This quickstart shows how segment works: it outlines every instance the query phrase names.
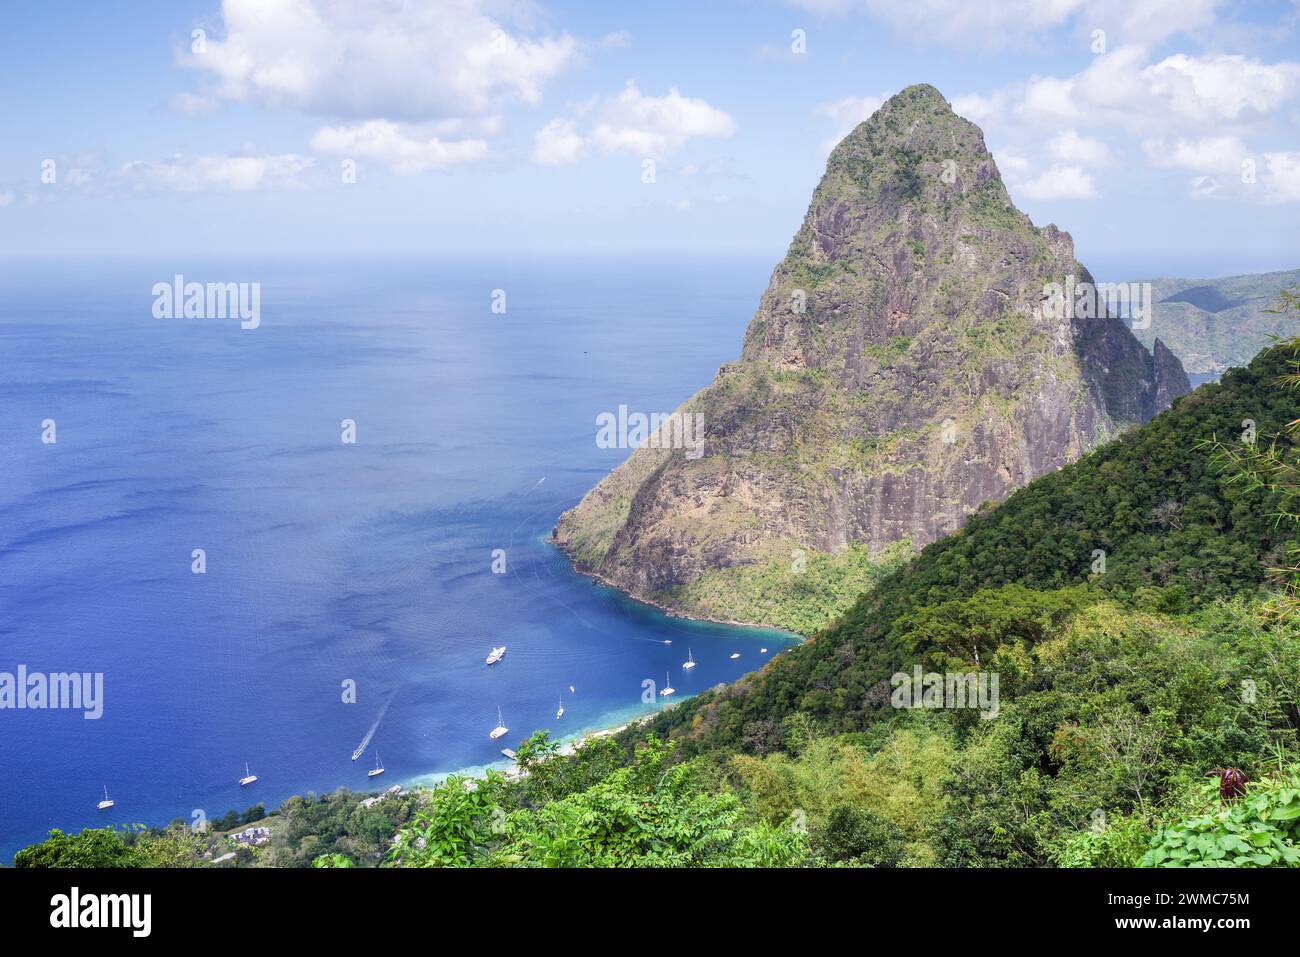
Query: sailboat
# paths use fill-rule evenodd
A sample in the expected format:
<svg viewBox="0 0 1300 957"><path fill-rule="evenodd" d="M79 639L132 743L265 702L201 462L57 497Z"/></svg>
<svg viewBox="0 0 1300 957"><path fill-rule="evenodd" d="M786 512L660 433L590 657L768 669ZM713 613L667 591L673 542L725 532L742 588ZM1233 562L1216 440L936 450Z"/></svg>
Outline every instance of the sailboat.
<svg viewBox="0 0 1300 957"><path fill-rule="evenodd" d="M257 781L258 777L252 774L246 761L246 775L239 779L239 785L242 787L247 786Z"/></svg>
<svg viewBox="0 0 1300 957"><path fill-rule="evenodd" d="M730 654L730 658L733 660L738 659L741 655L737 652Z"/></svg>
<svg viewBox="0 0 1300 957"><path fill-rule="evenodd" d="M562 718L565 712L565 709L563 703L562 695L561 693L559 703L559 707L557 711L555 717L557 721Z"/></svg>
<svg viewBox="0 0 1300 957"><path fill-rule="evenodd" d="M666 697L675 693L675 689L671 687L667 671L666 673L665 685L659 692L660 696Z"/></svg>
<svg viewBox="0 0 1300 957"><path fill-rule="evenodd" d="M490 739L495 741L507 733L509 729L504 724L500 707L498 707L498 726L493 729L490 733Z"/></svg>
<svg viewBox="0 0 1300 957"><path fill-rule="evenodd" d="M682 664L683 669L689 669L694 668L696 664L693 659L693 655L688 647L688 661Z"/></svg>
<svg viewBox="0 0 1300 957"><path fill-rule="evenodd" d="M376 777L384 773L384 768L382 765L378 751L376 754L376 768L367 772L368 777Z"/></svg>
<svg viewBox="0 0 1300 957"><path fill-rule="evenodd" d="M486 659L486 665L493 665L501 660L506 652L506 645L498 647L493 647Z"/></svg>
<svg viewBox="0 0 1300 957"><path fill-rule="evenodd" d="M103 811L111 808L114 806L115 802L109 798L107 791L106 784L104 787L104 799L97 804L97 809Z"/></svg>

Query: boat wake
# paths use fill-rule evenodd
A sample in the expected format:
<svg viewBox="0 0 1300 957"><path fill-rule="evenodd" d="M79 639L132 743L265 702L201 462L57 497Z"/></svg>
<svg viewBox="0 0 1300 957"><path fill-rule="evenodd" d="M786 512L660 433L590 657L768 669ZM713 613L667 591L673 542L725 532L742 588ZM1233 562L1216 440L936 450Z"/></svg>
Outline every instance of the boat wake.
<svg viewBox="0 0 1300 957"><path fill-rule="evenodd" d="M396 692L392 692L385 701L373 723L360 743L352 754L351 758L354 762L361 757L369 746L392 701L395 696Z"/></svg>

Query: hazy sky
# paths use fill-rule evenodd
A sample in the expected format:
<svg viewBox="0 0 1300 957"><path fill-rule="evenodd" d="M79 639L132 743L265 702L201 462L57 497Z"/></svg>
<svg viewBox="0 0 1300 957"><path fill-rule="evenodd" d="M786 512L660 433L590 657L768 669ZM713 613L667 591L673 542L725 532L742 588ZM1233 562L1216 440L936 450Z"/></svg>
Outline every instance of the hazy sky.
<svg viewBox="0 0 1300 957"><path fill-rule="evenodd" d="M1079 258L1102 278L1154 274L1206 275L1300 266L1300 51L1297 4L1208 0L721 0L515 3L484 0L184 0L165 3L50 2L7 6L0 42L0 252L321 256L396 253L435 256L605 250L643 254L732 251L779 255L795 231L831 146L888 95L914 82L930 82L984 130L1014 199L1039 225L1052 221L1074 234ZM642 182L647 159L655 163L655 182Z"/></svg>

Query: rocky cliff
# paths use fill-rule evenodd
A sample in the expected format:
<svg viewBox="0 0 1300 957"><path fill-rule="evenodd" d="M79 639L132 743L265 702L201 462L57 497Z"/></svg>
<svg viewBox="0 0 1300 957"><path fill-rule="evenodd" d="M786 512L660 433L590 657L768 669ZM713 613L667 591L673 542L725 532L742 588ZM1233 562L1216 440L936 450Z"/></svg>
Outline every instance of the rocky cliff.
<svg viewBox="0 0 1300 957"><path fill-rule="evenodd" d="M1188 388L1179 360L1157 341L1152 355L1090 290L1091 276L1075 259L1071 237L1052 225L1039 229L1013 206L978 127L957 116L935 88L921 84L901 91L837 145L785 258L777 265L746 333L741 355L678 411L703 415L703 455L693 448L640 448L558 521L553 538L577 564L635 595L692 613L726 617L697 585L708 580L712 594L725 593L729 577L760 567L790 574L765 578L764 588L801 588L808 555L880 550L903 539L918 547L957 529L975 509L1076 458L1129 424L1147 421Z"/></svg>

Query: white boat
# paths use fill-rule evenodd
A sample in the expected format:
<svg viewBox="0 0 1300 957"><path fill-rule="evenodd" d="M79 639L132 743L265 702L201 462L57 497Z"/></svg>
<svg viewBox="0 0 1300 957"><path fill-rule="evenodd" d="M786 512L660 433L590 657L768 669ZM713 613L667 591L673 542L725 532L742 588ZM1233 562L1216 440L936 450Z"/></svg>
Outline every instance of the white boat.
<svg viewBox="0 0 1300 957"><path fill-rule="evenodd" d="M500 661L504 656L506 652L506 645L498 647L493 647L486 659L486 665L492 665Z"/></svg>
<svg viewBox="0 0 1300 957"><path fill-rule="evenodd" d="M575 693L575 687L572 685L569 686L571 693Z"/></svg>
<svg viewBox="0 0 1300 957"><path fill-rule="evenodd" d="M555 716L556 720L558 720L562 718L565 712L565 709L563 703L562 694L559 701L559 706Z"/></svg>
<svg viewBox="0 0 1300 957"><path fill-rule="evenodd" d="M675 689L672 688L667 673L666 676L665 686L659 692L660 696L666 697L675 693Z"/></svg>
<svg viewBox="0 0 1300 957"><path fill-rule="evenodd" d="M668 639L664 639L663 644L667 645L671 645L672 644L672 640Z"/></svg>
<svg viewBox="0 0 1300 957"><path fill-rule="evenodd" d="M385 769L382 765L378 752L376 754L376 765L375 769L368 771L368 777L376 777L384 773Z"/></svg>
<svg viewBox="0 0 1300 957"><path fill-rule="evenodd" d="M258 776L252 775L252 774L246 761L246 775L239 779L239 784L241 787L250 785L258 780Z"/></svg>
<svg viewBox="0 0 1300 957"><path fill-rule="evenodd" d="M694 668L696 664L693 659L693 655L688 647L688 661L682 664L683 669L689 669Z"/></svg>
<svg viewBox="0 0 1300 957"><path fill-rule="evenodd" d="M769 650L765 647L764 647L760 649L760 653L766 654Z"/></svg>
<svg viewBox="0 0 1300 957"><path fill-rule="evenodd" d="M509 748L501 749L501 753L506 757L512 760L515 760L517 756L515 751Z"/></svg>
<svg viewBox="0 0 1300 957"><path fill-rule="evenodd" d="M490 733L490 739L494 741L498 739L507 733L509 729L504 724L500 706L498 709L498 726L493 729Z"/></svg>
<svg viewBox="0 0 1300 957"><path fill-rule="evenodd" d="M106 785L104 786L104 799L97 804L97 809L103 811L111 808L114 806L115 802L108 797Z"/></svg>
<svg viewBox="0 0 1300 957"><path fill-rule="evenodd" d="M740 658L740 654L737 652L730 654L730 657L732 660Z"/></svg>
<svg viewBox="0 0 1300 957"><path fill-rule="evenodd" d="M365 744L357 747L352 754L351 760L356 761L364 752L365 748Z"/></svg>

